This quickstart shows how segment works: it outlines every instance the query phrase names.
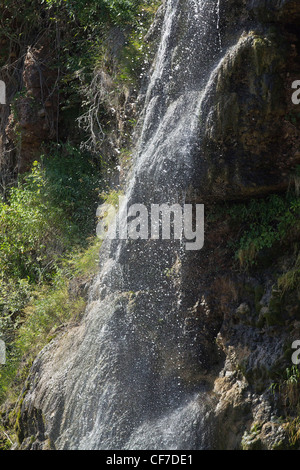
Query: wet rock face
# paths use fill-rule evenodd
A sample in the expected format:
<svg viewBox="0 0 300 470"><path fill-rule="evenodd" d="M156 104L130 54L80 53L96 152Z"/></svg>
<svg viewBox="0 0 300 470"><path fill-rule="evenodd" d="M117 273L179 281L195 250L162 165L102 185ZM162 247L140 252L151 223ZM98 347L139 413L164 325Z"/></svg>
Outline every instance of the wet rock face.
<svg viewBox="0 0 300 470"><path fill-rule="evenodd" d="M298 148L300 135L298 130L291 122L298 121L297 110L292 103L292 84L298 73L300 61L300 47L299 36L292 24L299 11L299 5L294 2L277 2L276 7L273 2L254 1L250 4L243 2L232 2L232 11L224 3L221 9L226 16L221 18L223 59L214 83L213 89L205 103L201 118L203 125L200 131L199 148L195 155L195 180L194 185L199 198L218 200L243 198L287 189L290 178L290 173L300 161ZM261 17L257 11L262 11Z"/></svg>
<svg viewBox="0 0 300 470"><path fill-rule="evenodd" d="M299 2L296 0L248 0L247 6L251 14L253 14L264 21L266 20L284 23L297 23L300 17L300 13Z"/></svg>
<svg viewBox="0 0 300 470"><path fill-rule="evenodd" d="M278 140L285 110L282 77L283 62L280 48L266 37L258 34L248 33L229 54L224 63L218 78L215 97L216 103L209 111L206 134L208 153L214 155L217 149L221 156L216 172L224 175L227 186L227 192L235 192L237 196L253 192L259 192L272 185L272 180L274 186L284 184L280 167L284 164L284 159L278 149L282 149L282 145ZM213 163L210 169L213 174Z"/></svg>

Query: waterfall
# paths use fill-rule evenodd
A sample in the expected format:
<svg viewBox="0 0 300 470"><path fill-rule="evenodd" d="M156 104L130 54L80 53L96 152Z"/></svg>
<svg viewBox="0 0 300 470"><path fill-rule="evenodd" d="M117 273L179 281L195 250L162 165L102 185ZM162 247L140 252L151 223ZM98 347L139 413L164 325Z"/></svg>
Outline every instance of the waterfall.
<svg viewBox="0 0 300 470"><path fill-rule="evenodd" d="M209 423L212 398L206 378L206 365L209 360L202 331L197 330L198 315L191 313L188 320L196 322L196 327L189 327L186 314L197 302L197 298L187 301L186 293L191 287L180 266L189 263L189 256L177 241L117 240L106 240L102 247L100 272L91 290L88 309L82 324L64 340L64 344L54 350L51 345L44 350L35 367L36 371L45 357L51 357L51 369L41 366L48 385L38 383L37 388L44 414L49 417L47 427L56 449L205 449L210 447L211 433ZM219 0L167 0L160 42L150 76L143 109L132 175L127 192L128 201L145 204L182 202L194 181L196 156L199 152L199 130L202 110L221 62ZM171 270L176 271L176 265L178 270L176 283L167 273ZM30 391L25 400L35 400Z"/></svg>
<svg viewBox="0 0 300 470"><path fill-rule="evenodd" d="M197 144L200 113L202 103L207 94L213 71L217 66L220 49L219 38L219 2L204 0L193 0L185 2L184 7L179 0L167 1L161 40L155 61L146 96L144 110L142 114L143 126L138 145L135 173L140 188L138 198L142 194L147 201L152 198L154 189L156 201L161 199L161 192L160 184L164 186L163 197L173 199L174 193L185 190L189 185L194 169L193 152ZM134 178L131 186L137 186Z"/></svg>

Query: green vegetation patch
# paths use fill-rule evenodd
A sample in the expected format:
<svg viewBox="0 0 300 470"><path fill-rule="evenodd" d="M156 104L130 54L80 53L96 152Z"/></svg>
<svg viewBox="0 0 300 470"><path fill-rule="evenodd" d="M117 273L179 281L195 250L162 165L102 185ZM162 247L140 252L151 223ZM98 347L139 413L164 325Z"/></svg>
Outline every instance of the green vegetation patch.
<svg viewBox="0 0 300 470"><path fill-rule="evenodd" d="M249 267L258 264L259 254L266 250L272 249L274 246L282 244L285 240L293 234L300 234L300 199L297 194L289 193L285 195L273 194L264 199L254 199L247 203L231 206L228 210L229 215L233 221L241 225L241 235L235 245L236 249L236 257L242 266Z"/></svg>

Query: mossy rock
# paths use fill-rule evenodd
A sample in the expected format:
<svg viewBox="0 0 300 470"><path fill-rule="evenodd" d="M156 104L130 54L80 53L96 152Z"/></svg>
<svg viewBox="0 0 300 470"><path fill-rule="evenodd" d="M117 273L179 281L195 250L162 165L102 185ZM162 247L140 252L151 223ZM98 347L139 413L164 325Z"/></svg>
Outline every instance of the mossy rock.
<svg viewBox="0 0 300 470"><path fill-rule="evenodd" d="M269 32L249 31L242 35L235 46L229 50L219 69L215 82L215 90L206 106L207 111L202 113L201 120L205 124L201 150L207 163L207 174L201 190L213 191L214 198L219 197L225 199L230 197L249 197L268 192L271 185L273 189L278 185L282 186L282 172L278 166L283 155L278 155L279 149L285 142L278 142L278 134L283 139L281 128L286 111L284 82L285 58L288 54L285 42Z"/></svg>
<svg viewBox="0 0 300 470"><path fill-rule="evenodd" d="M259 433L253 432L248 433L246 432L243 437L242 440L241 444L242 450L263 450L263 444L259 435Z"/></svg>

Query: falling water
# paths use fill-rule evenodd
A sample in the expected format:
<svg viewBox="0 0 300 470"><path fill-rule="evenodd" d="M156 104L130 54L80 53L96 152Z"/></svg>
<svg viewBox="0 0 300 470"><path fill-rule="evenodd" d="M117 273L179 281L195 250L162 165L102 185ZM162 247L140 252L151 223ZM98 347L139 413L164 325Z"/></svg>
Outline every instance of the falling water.
<svg viewBox="0 0 300 470"><path fill-rule="evenodd" d="M220 50L222 49L222 40L220 28L220 4L221 0L218 0L217 5L217 25L218 35Z"/></svg>
<svg viewBox="0 0 300 470"><path fill-rule="evenodd" d="M135 241L117 240L104 242L101 257L100 273L91 290L88 310L83 322L74 335L70 334L63 347L65 353L45 348L42 357L51 354L52 367L47 382L47 387L41 384L37 387L40 392L44 414L50 417L48 421L49 434L57 449L209 449L211 434L209 423L211 398L205 380L205 349L197 335L186 327L182 291L186 288L184 276L176 283L165 273L177 266L184 255L180 243L167 241ZM127 193L128 201L143 204L181 202L193 182L195 167L195 149L199 147L199 126L202 107L210 91L221 60L219 0L167 0L160 42L150 77L141 119L141 130L137 145L133 172ZM29 393L25 400L35 400Z"/></svg>
<svg viewBox="0 0 300 470"><path fill-rule="evenodd" d="M164 24L162 28L162 36L148 88L145 101L144 111L142 115L143 125L138 147L135 171L135 177L132 181L131 187L138 184L140 189L139 198L143 192L148 202L154 190L156 200L168 197L172 199L173 195L178 193L178 189L185 190L193 173L193 151L197 142L201 105L207 94L213 75L213 70L217 68L220 49L219 44L219 17L217 8L218 2L205 0L191 0L187 1L184 8L179 0L172 0L167 2ZM161 192L161 183L165 189ZM182 31L185 25L186 30Z"/></svg>

